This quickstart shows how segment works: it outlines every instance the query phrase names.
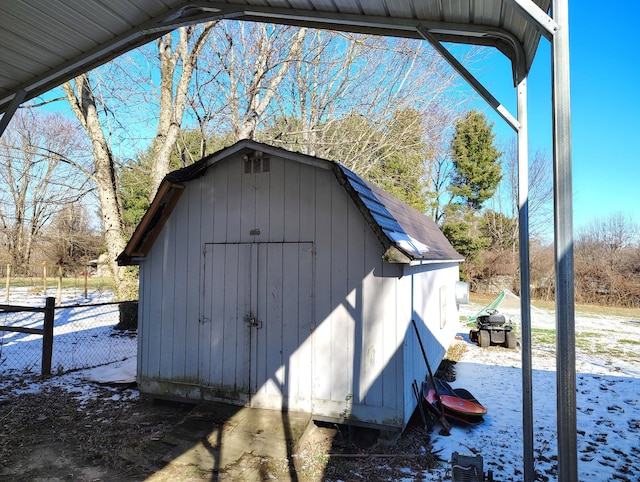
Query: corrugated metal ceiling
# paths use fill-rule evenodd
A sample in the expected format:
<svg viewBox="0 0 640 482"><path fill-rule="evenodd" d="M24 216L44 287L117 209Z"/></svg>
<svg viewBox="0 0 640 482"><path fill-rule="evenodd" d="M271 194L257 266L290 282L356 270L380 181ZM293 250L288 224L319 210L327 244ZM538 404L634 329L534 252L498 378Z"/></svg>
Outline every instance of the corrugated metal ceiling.
<svg viewBox="0 0 640 482"><path fill-rule="evenodd" d="M515 81L525 76L532 63L541 35L533 25L525 20L514 6L516 0L234 0L224 2L165 0L21 0L0 2L0 112L5 112L16 95L26 100L41 94L80 73L91 69L180 25L218 18L233 18L243 20L272 22L395 36L422 38L415 28L419 25L428 28L439 40L493 46L499 49L513 61ZM551 0L533 0L546 13Z"/></svg>

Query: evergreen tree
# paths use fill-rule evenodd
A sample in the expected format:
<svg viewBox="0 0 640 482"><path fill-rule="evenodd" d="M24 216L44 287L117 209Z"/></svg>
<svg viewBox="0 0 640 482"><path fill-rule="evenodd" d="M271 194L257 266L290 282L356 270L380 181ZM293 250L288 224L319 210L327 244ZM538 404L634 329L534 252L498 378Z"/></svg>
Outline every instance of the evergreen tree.
<svg viewBox="0 0 640 482"><path fill-rule="evenodd" d="M456 123L454 136L451 142L451 153L455 172L449 189L453 196L461 199L464 204L472 211L480 210L484 202L494 195L502 177L500 161L501 154L494 144L493 123L488 123L485 115L475 110L471 110L465 117Z"/></svg>
<svg viewBox="0 0 640 482"><path fill-rule="evenodd" d="M488 228L487 221L480 212L484 202L493 197L502 177L500 161L501 154L494 144L493 124L488 123L484 114L472 110L456 123L453 138L450 145L453 168L452 181L448 188L455 202L445 208L445 220L443 224L443 231L456 250L465 256L467 262L462 267L462 276L467 279L473 278L478 268L479 259L478 255L480 251L490 246L492 242L492 237L487 235Z"/></svg>
<svg viewBox="0 0 640 482"><path fill-rule="evenodd" d="M426 176L425 159L427 155L427 149L423 139L424 133L421 114L414 109L407 108L396 111L385 131L387 140L381 150L382 155L379 165L379 172L377 184L394 196L422 212L426 210L427 206L426 202L425 183Z"/></svg>
<svg viewBox="0 0 640 482"><path fill-rule="evenodd" d="M458 252L464 256L466 262L461 265L461 279L470 280L475 277L479 269L479 253L490 246L492 241L485 233L486 229L486 220L477 212L472 211L466 206L460 204L456 205L451 204L445 208L446 214L446 218L442 228L444 234Z"/></svg>
<svg viewBox="0 0 640 482"><path fill-rule="evenodd" d="M154 150L153 146L146 151L142 152L121 171L119 181L123 206L123 219L126 233L131 234L140 221L150 205L151 180L153 163L152 158ZM230 140L224 137L218 137L211 139L204 139L198 130L189 130L181 132L171 155L169 169L171 171L193 164L204 156L222 148L230 144Z"/></svg>

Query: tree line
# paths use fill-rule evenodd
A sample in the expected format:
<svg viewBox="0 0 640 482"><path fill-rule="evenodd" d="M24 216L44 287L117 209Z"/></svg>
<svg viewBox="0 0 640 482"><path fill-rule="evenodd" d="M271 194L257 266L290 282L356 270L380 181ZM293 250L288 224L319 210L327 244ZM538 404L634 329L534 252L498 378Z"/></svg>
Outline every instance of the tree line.
<svg viewBox="0 0 640 482"><path fill-rule="evenodd" d="M78 261L107 252L118 296L128 300L137 287L136 272L116 266L115 259L144 213L164 176L240 139L251 139L339 162L435 219L459 252L465 256L462 276L473 283L499 276L517 277L518 223L516 198L516 159L514 146L498 146L492 125L483 113L473 110L457 93L458 76L425 42L246 22L218 21L180 28L133 52L67 82L52 96L36 100L20 109L0 141L0 233L7 261L17 264L64 257ZM549 157L539 152L532 155L530 213L534 245L550 219L551 186ZM464 51L472 62L483 55L479 50ZM100 223L92 223L89 210L96 210Z"/></svg>

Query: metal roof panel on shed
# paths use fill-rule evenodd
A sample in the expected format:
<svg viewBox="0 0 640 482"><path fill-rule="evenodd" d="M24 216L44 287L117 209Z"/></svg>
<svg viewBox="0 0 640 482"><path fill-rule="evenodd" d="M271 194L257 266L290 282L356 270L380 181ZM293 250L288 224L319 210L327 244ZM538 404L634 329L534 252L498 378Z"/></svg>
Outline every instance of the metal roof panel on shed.
<svg viewBox="0 0 640 482"><path fill-rule="evenodd" d="M341 164L335 163L334 171L338 171L338 176L352 198L379 237L385 236L381 241L387 248L391 245L402 252L411 260L436 261L463 261L463 256L456 252L434 221L412 207L404 203L380 188L361 178Z"/></svg>

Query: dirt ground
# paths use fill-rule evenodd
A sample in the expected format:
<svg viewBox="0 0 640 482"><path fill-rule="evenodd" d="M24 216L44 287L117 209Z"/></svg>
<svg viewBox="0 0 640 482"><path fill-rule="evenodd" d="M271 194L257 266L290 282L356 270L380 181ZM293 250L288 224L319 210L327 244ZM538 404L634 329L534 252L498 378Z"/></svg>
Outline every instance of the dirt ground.
<svg viewBox="0 0 640 482"><path fill-rule="evenodd" d="M189 404L148 400L139 396L134 386L114 387L92 387L90 398L82 397L82 393L43 382L40 392L11 395L32 383L27 379L7 379L0 376L0 385L6 388L0 396L0 480L58 481L69 480L91 481L104 480L198 481L203 480L280 480L316 481L321 480L393 480L421 473L438 463L437 457L429 453L429 433L420 420L411 424L400 439L391 444L377 444L377 431L340 428L334 425L315 425L297 448L291 460L278 460L245 456L235 466L217 474L200 467L176 466L161 460L169 449L168 435L173 427L186 417L195 406ZM242 474L255 474L248 478Z"/></svg>

